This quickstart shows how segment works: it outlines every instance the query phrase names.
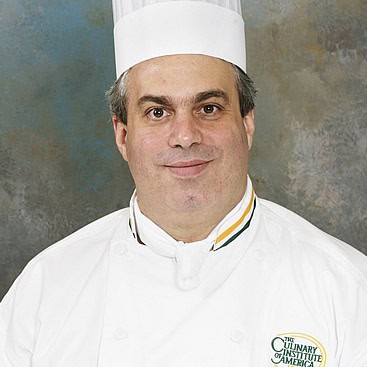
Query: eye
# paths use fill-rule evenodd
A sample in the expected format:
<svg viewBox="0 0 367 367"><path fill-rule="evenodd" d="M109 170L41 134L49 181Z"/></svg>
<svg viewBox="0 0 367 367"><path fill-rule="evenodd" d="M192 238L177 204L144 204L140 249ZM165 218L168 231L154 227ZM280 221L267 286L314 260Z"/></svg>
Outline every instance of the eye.
<svg viewBox="0 0 367 367"><path fill-rule="evenodd" d="M152 109L148 111L147 116L152 119L154 120L158 120L163 118L169 115L169 113L165 110L162 108L152 108Z"/></svg>
<svg viewBox="0 0 367 367"><path fill-rule="evenodd" d="M207 104L201 108L200 112L203 112L205 114L210 115L214 114L220 110L216 105L211 104Z"/></svg>

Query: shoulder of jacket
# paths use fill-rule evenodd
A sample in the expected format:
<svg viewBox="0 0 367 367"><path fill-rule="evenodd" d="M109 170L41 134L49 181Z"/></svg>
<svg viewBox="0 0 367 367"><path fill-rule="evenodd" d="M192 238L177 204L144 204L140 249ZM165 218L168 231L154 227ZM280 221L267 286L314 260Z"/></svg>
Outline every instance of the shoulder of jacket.
<svg viewBox="0 0 367 367"><path fill-rule="evenodd" d="M268 221L271 226L275 226L281 231L286 231L292 239L292 247L297 246L301 250L303 255L313 257L323 261L330 262L333 264L338 264L344 271L352 276L359 282L367 293L367 257L359 251L350 245L324 232L297 214L273 202L263 199L259 199L259 203L261 208L261 214L267 223Z"/></svg>
<svg viewBox="0 0 367 367"><path fill-rule="evenodd" d="M48 247L33 258L26 267L45 261L49 258L55 256L60 257L69 252L73 254L84 251L86 247L91 247L94 243L103 246L108 245L110 239L114 232L114 231L118 224L125 221L127 223L129 216L129 208L123 208L100 218L90 223L64 238Z"/></svg>
<svg viewBox="0 0 367 367"><path fill-rule="evenodd" d="M125 208L114 212L103 217L85 226L68 236L50 246L31 259L14 282L5 298L11 299L19 289L23 293L25 288L31 288L35 290L42 286L44 277L51 279L57 279L60 285L68 282L69 278L74 280L75 286L77 286L77 278L82 281L93 269L100 260L108 253L109 245L117 227L128 229L129 208Z"/></svg>

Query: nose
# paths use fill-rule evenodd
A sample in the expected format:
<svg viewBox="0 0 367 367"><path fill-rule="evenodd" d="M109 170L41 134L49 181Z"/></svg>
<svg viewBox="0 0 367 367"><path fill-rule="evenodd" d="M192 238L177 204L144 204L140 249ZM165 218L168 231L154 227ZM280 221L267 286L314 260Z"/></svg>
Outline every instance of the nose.
<svg viewBox="0 0 367 367"><path fill-rule="evenodd" d="M170 132L169 137L169 145L174 148L175 147L180 147L186 149L196 144L201 144L202 140L202 132L199 125L199 121L189 112L185 113L177 113L175 117L172 120Z"/></svg>

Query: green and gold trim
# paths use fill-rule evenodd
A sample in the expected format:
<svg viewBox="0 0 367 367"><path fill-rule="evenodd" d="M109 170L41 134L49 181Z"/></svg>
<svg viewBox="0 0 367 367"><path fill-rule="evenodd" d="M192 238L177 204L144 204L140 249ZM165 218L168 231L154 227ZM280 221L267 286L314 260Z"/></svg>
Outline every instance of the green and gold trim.
<svg viewBox="0 0 367 367"><path fill-rule="evenodd" d="M250 201L241 217L233 224L219 235L216 239L215 243L213 247L213 251L216 251L228 245L244 232L250 225L251 221L253 217L256 206L256 199L253 187L252 189Z"/></svg>

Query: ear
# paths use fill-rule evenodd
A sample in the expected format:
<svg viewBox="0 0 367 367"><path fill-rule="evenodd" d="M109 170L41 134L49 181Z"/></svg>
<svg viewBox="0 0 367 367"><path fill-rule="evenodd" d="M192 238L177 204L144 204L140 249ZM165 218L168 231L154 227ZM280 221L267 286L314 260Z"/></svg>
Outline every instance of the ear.
<svg viewBox="0 0 367 367"><path fill-rule="evenodd" d="M248 149L250 150L252 146L253 141L253 137L255 129L254 118L254 109L251 109L244 117L243 119L243 123L246 131L248 144Z"/></svg>
<svg viewBox="0 0 367 367"><path fill-rule="evenodd" d="M121 155L125 161L128 161L127 151L126 147L127 139L127 125L122 122L119 119L116 115L113 115L112 118L114 129L115 136L115 140L117 147L120 152Z"/></svg>

